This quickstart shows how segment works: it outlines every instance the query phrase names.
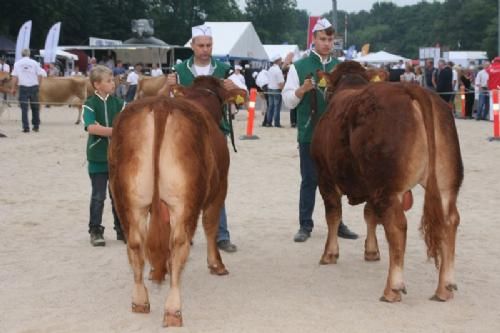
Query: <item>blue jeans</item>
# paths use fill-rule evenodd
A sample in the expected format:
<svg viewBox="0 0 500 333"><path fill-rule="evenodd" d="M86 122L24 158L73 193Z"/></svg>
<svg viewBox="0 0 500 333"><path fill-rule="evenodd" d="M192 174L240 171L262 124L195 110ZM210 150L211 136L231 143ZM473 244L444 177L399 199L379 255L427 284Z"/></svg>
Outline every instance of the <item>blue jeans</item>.
<svg viewBox="0 0 500 333"><path fill-rule="evenodd" d="M300 170L301 174L300 194L299 205L299 217L300 229L308 232L312 231L314 225L312 215L314 210L317 185L317 173L315 165L310 153L310 143L299 143Z"/></svg>
<svg viewBox="0 0 500 333"><path fill-rule="evenodd" d="M217 238L217 242L225 240L230 240L230 235L227 226L227 217L225 208L225 204L224 204L221 210L220 215L219 225Z"/></svg>
<svg viewBox="0 0 500 333"><path fill-rule="evenodd" d="M269 100L267 112L267 122L270 126L271 125L274 118L274 126L281 126L280 123L280 117L281 101L282 99L281 94L279 89L269 89Z"/></svg>
<svg viewBox="0 0 500 333"><path fill-rule="evenodd" d="M489 96L488 92L482 90L479 94L479 99L477 112L476 119L479 120L483 119L485 120L489 120Z"/></svg>
<svg viewBox="0 0 500 333"><path fill-rule="evenodd" d="M106 198L106 192L108 183L109 173L96 173L94 174L89 174L91 180L92 190L90 206L89 233L92 231L101 231L105 229L102 226L102 218L104 206L104 202ZM121 232L121 225L113 204L113 200L110 192L109 192L111 201L112 211L114 219L114 228L117 232Z"/></svg>
<svg viewBox="0 0 500 333"><path fill-rule="evenodd" d="M136 93L137 87L137 85L130 85L128 88L126 96L126 102L129 102L133 101Z"/></svg>
<svg viewBox="0 0 500 333"><path fill-rule="evenodd" d="M40 123L38 97L39 87L37 86L28 87L24 86L20 86L19 93L19 100L21 108L22 114L22 125L24 130L29 130L29 126L28 113L29 107L28 103L30 104L32 112L32 124L35 129L38 129Z"/></svg>

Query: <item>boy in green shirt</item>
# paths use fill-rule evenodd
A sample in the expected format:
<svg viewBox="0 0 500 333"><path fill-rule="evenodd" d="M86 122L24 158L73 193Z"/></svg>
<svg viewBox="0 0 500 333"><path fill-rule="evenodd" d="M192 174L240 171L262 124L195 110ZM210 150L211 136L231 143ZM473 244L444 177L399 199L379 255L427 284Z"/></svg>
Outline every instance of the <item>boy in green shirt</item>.
<svg viewBox="0 0 500 333"><path fill-rule="evenodd" d="M105 246L105 241L103 237L104 228L102 225L102 219L104 204L109 177L108 170L108 145L112 135L112 124L114 119L123 109L125 105L124 101L112 95L115 87L112 71L105 66L97 65L92 70L90 74L90 79L92 86L96 89L95 94L87 99L83 108L83 120L85 129L89 134L87 145L87 151L88 169L92 187L89 225L90 241L93 246ZM111 193L110 194L114 219L114 225L117 235L117 240L121 240L125 241L119 220L113 205Z"/></svg>

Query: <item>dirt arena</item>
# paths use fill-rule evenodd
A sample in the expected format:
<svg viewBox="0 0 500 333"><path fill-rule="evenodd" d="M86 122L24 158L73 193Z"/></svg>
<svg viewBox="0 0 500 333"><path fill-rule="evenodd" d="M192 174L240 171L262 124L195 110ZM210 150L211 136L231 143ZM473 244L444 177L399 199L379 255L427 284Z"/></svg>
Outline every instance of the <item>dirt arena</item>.
<svg viewBox="0 0 500 333"><path fill-rule="evenodd" d="M405 280L408 291L401 303L389 304L380 302L388 271L388 250L382 227L377 228L382 261L370 264L363 260L365 229L361 206L344 206L344 221L361 236L358 240L340 240L340 258L337 265L322 266L318 264L324 246L326 231L322 201L318 193L314 217L316 224L312 237L304 244L291 241L298 227L299 164L295 130L289 127L288 113L282 113L282 129L260 127L261 117L259 112L255 132L261 139L254 141L237 141L238 153L231 153L230 184L226 205L232 241L238 246L238 253L221 255L231 274L223 277L210 275L206 266L206 247L201 225L197 232L183 276L182 288L184 328L167 330L176 332L500 332L500 228L496 228L500 214L500 142L489 143L486 139L492 132L492 123L457 120L465 168L465 178L458 202L461 219L457 237L456 278L459 290L452 301L445 303L429 301L437 285L437 270L426 258L425 245L418 230L422 208L423 192L419 187L414 191L415 205L408 213L408 237L405 267ZM21 134L20 111L14 104L0 117L0 131L9 137L0 139L0 332L162 332L163 303L168 291L168 283L158 286L147 282L152 312L148 315L131 313L132 275L123 243L115 240L110 205L107 199L104 219L106 247L92 248L87 231L90 184L85 159L86 133L81 126L74 125L76 109L51 107L42 111L42 122L39 133ZM243 135L246 125L244 112L238 114L235 126L237 135Z"/></svg>

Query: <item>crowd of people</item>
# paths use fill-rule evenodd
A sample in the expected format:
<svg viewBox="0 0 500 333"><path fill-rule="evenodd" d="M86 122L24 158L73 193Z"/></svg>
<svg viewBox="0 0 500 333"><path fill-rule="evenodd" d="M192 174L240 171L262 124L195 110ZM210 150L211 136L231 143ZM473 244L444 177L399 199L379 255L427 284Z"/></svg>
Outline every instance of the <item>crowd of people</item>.
<svg viewBox="0 0 500 333"><path fill-rule="evenodd" d="M499 88L500 78L500 58L495 58L492 63L485 61L477 66L473 61L466 67L459 65L455 65L453 62L442 59L438 60L436 68L433 58L425 60L424 66L414 66L410 63L405 64L402 60L398 64L392 65L387 65L386 69L389 73L390 81L396 81L416 84L436 92L445 102L449 103L450 107L454 112L458 111L456 105L462 90L465 96L465 116L467 119L486 120L490 120L490 100L492 92Z"/></svg>

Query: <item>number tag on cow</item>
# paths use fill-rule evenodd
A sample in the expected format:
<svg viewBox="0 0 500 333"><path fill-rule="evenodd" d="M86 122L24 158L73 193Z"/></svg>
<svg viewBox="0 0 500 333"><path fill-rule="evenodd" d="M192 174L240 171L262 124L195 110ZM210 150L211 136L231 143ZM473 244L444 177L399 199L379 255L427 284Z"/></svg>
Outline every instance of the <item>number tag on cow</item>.
<svg viewBox="0 0 500 333"><path fill-rule="evenodd" d="M245 100L245 98L240 95L237 95L235 99L235 104L239 105L244 104Z"/></svg>
<svg viewBox="0 0 500 333"><path fill-rule="evenodd" d="M325 88L327 86L327 82L325 78L323 76L318 83L318 87L323 88Z"/></svg>

